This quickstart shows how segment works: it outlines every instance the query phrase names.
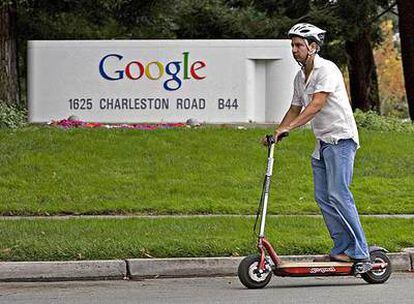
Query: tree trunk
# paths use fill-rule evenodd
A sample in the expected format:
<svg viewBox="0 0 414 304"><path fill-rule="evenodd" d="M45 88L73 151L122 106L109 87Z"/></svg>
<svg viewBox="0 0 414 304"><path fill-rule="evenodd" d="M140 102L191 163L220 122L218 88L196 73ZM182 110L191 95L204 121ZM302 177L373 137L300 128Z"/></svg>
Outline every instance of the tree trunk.
<svg viewBox="0 0 414 304"><path fill-rule="evenodd" d="M410 118L414 123L414 14L413 16L414 8L414 0L397 0L397 4L399 17L399 28L401 43L401 50L406 92Z"/></svg>
<svg viewBox="0 0 414 304"><path fill-rule="evenodd" d="M15 26L16 16L16 8L15 4L4 4L0 6L0 102L11 104L20 104L17 64L16 30Z"/></svg>
<svg viewBox="0 0 414 304"><path fill-rule="evenodd" d="M365 111L372 110L380 113L380 105L378 89L378 81L371 40L368 32L362 32L352 41L349 40L345 41L345 46L348 59L348 64L350 83L350 91L353 110L358 109Z"/></svg>

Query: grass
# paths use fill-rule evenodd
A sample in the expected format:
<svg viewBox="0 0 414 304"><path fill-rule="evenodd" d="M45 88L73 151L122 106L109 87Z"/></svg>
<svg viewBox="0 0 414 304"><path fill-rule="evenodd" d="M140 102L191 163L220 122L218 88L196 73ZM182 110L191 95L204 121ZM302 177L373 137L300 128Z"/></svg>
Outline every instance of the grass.
<svg viewBox="0 0 414 304"><path fill-rule="evenodd" d="M0 215L106 214L255 214L266 164L266 149L259 144L260 137L273 130L256 129L240 130L228 128L175 129L151 131L101 129L72 129L68 130L40 127L29 127L15 130L0 129ZM64 219L22 219L0 220L0 261L55 260L116 259L148 257L238 256L255 252L256 238L252 232L253 218L224 216L220 217L196 218ZM314 201L310 158L315 140L310 130L300 130L293 133L277 149L271 190L269 214L298 214L294 217L269 218L267 228L268 237L280 254L314 254L329 252L331 242L322 219L305 217L300 214L320 214ZM367 214L387 213L391 214L414 213L414 142L411 134L361 130L362 147L357 154L352 188L360 213ZM369 243L383 246L394 252L414 245L414 219L396 219L362 218L363 224Z"/></svg>
<svg viewBox="0 0 414 304"><path fill-rule="evenodd" d="M121 259L141 257L179 257L234 256L244 255L255 252L256 238L252 231L253 218L225 217L195 218L164 218L150 219L146 218L116 219L80 219L58 220L45 219L39 220L0 220L0 260L7 261L109 259ZM267 218L267 236L280 255L328 253L331 243L322 218L290 217ZM393 252L400 251L402 247L414 246L414 219L389 219L363 218L362 221L369 243L383 246Z"/></svg>
<svg viewBox="0 0 414 304"><path fill-rule="evenodd" d="M266 164L266 150L257 143L264 134L272 130L255 129L241 130L226 128L176 129L150 131L99 129L73 129L67 130L39 127L30 127L16 130L0 130L0 215L99 214L253 214L257 206ZM411 134L362 130L361 135L362 147L357 154L354 179L352 187L359 211L364 214L386 213L391 214L414 213L414 141ZM315 141L310 130L300 130L293 133L277 150L271 191L270 214L320 214L314 201L310 157Z"/></svg>

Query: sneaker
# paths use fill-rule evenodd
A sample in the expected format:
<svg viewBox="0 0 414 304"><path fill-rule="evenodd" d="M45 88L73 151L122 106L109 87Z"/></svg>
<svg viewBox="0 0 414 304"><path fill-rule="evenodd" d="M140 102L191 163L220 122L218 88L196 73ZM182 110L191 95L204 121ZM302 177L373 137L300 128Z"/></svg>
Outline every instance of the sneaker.
<svg viewBox="0 0 414 304"><path fill-rule="evenodd" d="M364 273L369 272L372 268L373 267L371 262L369 261L358 261L360 262L356 262L354 265L355 274L360 274Z"/></svg>
<svg viewBox="0 0 414 304"><path fill-rule="evenodd" d="M343 253L342 254L334 255L331 256L331 261L342 262L352 262L352 258L347 255Z"/></svg>
<svg viewBox="0 0 414 304"><path fill-rule="evenodd" d="M325 255L316 257L313 261L314 262L351 262L353 261L350 257L345 254L339 254L337 255Z"/></svg>
<svg viewBox="0 0 414 304"><path fill-rule="evenodd" d="M331 261L331 257L328 255L321 255L323 256L319 256L313 259L313 262L329 262Z"/></svg>

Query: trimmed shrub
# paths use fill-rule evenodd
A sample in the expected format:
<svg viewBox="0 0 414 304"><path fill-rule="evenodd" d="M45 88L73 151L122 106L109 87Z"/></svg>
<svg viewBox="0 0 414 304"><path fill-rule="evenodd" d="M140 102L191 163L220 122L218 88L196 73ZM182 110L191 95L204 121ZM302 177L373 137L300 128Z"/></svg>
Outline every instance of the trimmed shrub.
<svg viewBox="0 0 414 304"><path fill-rule="evenodd" d="M363 112L357 109L354 113L354 116L356 120L358 127L372 130L385 131L392 131L414 133L414 124L409 121L407 121L393 117L386 117L378 115L376 112L372 111Z"/></svg>
<svg viewBox="0 0 414 304"><path fill-rule="evenodd" d="M27 110L24 108L18 106L5 104L6 103L0 103L0 128L19 128L25 126L27 123Z"/></svg>

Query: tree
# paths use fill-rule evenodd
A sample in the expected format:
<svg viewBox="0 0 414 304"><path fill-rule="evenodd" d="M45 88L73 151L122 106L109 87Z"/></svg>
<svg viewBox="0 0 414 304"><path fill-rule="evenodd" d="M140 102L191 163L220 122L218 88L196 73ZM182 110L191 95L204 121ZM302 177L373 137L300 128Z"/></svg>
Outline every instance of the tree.
<svg viewBox="0 0 414 304"><path fill-rule="evenodd" d="M401 49L406 91L408 105L410 118L414 123L414 17L413 13L414 9L414 0L397 0L397 4L399 17L399 27L401 43Z"/></svg>
<svg viewBox="0 0 414 304"><path fill-rule="evenodd" d="M372 110L380 113L380 102L378 88L378 81L375 61L373 54L373 45L370 36L369 30L363 30L357 34L351 39L345 41L345 48L348 58L348 68L349 74L350 92L352 103L352 108L364 111Z"/></svg>
<svg viewBox="0 0 414 304"><path fill-rule="evenodd" d="M16 5L15 1L3 2L0 3L0 102L10 104L20 104L20 97L18 77L17 62L16 29Z"/></svg>
<svg viewBox="0 0 414 304"><path fill-rule="evenodd" d="M379 6L385 5L387 1L379 0L369 0L365 1L355 0L315 0L310 2L312 3L309 20L316 20L319 24L324 25L328 28L328 48L334 48L334 51L329 52L330 57L338 57L342 63L344 58L349 74L350 92L353 109L361 109L362 111L373 110L380 113L380 103L376 67L373 52L374 45L379 42L378 35L378 25L375 19L378 13Z"/></svg>
<svg viewBox="0 0 414 304"><path fill-rule="evenodd" d="M289 18L285 16L280 16L277 21L273 17L274 12L267 9L254 1L248 0L204 0L198 1L183 0L174 2L173 9L174 13L172 18L173 30L177 38L182 39L250 39L277 38L280 34L280 30ZM279 0L270 2L284 2Z"/></svg>

